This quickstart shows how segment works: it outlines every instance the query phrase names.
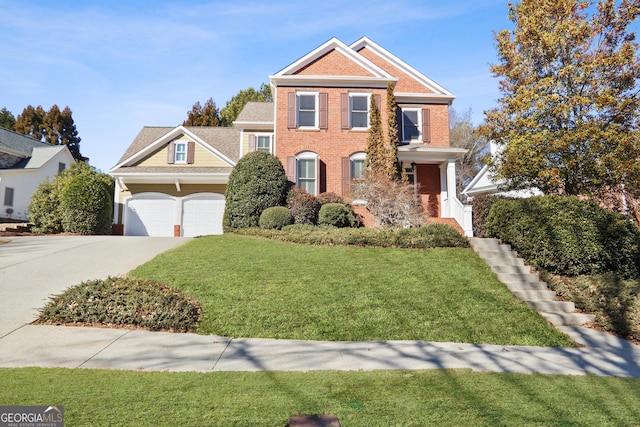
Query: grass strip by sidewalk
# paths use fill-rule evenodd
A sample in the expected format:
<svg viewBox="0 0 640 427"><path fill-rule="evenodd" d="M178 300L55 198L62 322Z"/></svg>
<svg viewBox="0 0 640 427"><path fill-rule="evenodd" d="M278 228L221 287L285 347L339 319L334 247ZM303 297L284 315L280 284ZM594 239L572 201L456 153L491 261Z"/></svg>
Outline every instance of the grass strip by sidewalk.
<svg viewBox="0 0 640 427"><path fill-rule="evenodd" d="M118 371L102 370L25 368L21 369L1 369L0 401L5 405L62 405L65 410L65 425L74 426L283 426L294 413L329 413L337 415L343 426L480 426L637 426L640 419L640 379L572 376L473 373L467 370L341 372L316 371L304 373L290 372L266 372L246 373L220 372L204 374Z"/></svg>
<svg viewBox="0 0 640 427"><path fill-rule="evenodd" d="M223 235L199 238L159 256L130 273L135 278L155 280L186 292L202 304L203 312L199 332L205 334L211 333L225 336L347 341L352 340L409 340L547 346L571 346L571 342L510 292L469 248L440 248L427 250L303 245L237 235Z"/></svg>

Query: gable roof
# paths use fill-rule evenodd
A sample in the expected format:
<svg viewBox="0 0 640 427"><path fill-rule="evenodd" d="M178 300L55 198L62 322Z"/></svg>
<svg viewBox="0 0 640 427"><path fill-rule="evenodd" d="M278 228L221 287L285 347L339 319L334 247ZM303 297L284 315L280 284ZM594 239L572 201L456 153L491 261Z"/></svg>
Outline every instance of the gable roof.
<svg viewBox="0 0 640 427"><path fill-rule="evenodd" d="M181 135L185 135L193 139L212 153L228 163L230 167L234 166L239 158L237 147L239 139L239 130L225 127L207 127L189 126L167 127L149 127L145 126L127 149L112 171L125 167L130 167L157 149Z"/></svg>
<svg viewBox="0 0 640 427"><path fill-rule="evenodd" d="M444 88L433 81L382 47L366 37L363 37L349 46L350 48L359 53L362 49L367 49L382 59L387 63L391 65L421 84L435 94L447 97L455 98L455 96Z"/></svg>
<svg viewBox="0 0 640 427"><path fill-rule="evenodd" d="M397 79L378 66L361 55L338 39L334 37L323 44L273 75L269 76L270 81L278 85L284 85L301 81L317 82L326 84L341 85L349 85L351 86L364 83L368 85L377 85L386 86L387 83L396 81ZM340 53L349 61L362 70L362 75L357 76L349 75L302 75L297 73L324 56L334 51Z"/></svg>
<svg viewBox="0 0 640 427"><path fill-rule="evenodd" d="M31 157L33 149L37 147L52 147L50 145L25 135L20 134L4 128L0 128L0 151L5 152L22 157Z"/></svg>

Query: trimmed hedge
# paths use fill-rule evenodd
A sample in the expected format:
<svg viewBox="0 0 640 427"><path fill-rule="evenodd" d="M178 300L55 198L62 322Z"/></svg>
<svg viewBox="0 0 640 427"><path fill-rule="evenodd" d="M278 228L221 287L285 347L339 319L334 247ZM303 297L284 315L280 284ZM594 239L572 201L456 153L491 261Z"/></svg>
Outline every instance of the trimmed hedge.
<svg viewBox="0 0 640 427"><path fill-rule="evenodd" d="M322 227L300 224L285 226L282 230L271 230L255 228L236 230L238 234L258 236L295 243L321 245L344 245L422 249L440 247L457 247L464 248L469 247L469 241L452 227L444 224L428 224L417 228L401 229L346 228Z"/></svg>
<svg viewBox="0 0 640 427"><path fill-rule="evenodd" d="M260 216L266 208L283 205L288 189L288 183L284 169L278 158L268 153L260 151L256 151L247 154L241 158L231 172L225 196L226 201L223 222L225 230L258 226Z"/></svg>
<svg viewBox="0 0 640 427"><path fill-rule="evenodd" d="M111 228L113 208L113 197L110 189L103 179L96 174L80 174L70 179L65 186L61 194L62 210L61 220L64 231L86 235L103 234L111 234Z"/></svg>
<svg viewBox="0 0 640 427"><path fill-rule="evenodd" d="M486 237L485 224L486 220L491 208L495 202L504 198L505 197L488 194L485 194L474 197L471 203L472 205L472 218L473 235L476 237Z"/></svg>
<svg viewBox="0 0 640 427"><path fill-rule="evenodd" d="M628 217L603 209L594 202L581 200L576 197L550 196L538 196L525 199L499 200L494 203L486 220L486 231L488 236L498 238L509 244L524 258L538 269L561 275L572 276L613 272L625 278L637 278L640 271L640 230Z"/></svg>
<svg viewBox="0 0 640 427"><path fill-rule="evenodd" d="M259 220L259 227L267 229L281 229L285 226L293 224L293 218L288 208L281 206L266 208L262 213Z"/></svg>
<svg viewBox="0 0 640 427"><path fill-rule="evenodd" d="M355 222L355 217L351 208L339 203L326 203L321 206L318 216L318 224L332 226L341 228L344 227L353 227Z"/></svg>

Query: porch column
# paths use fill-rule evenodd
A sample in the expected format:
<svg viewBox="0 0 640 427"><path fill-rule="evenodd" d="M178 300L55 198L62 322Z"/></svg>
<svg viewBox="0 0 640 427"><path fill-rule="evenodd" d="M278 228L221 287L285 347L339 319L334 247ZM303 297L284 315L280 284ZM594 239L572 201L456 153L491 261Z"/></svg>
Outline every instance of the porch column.
<svg viewBox="0 0 640 427"><path fill-rule="evenodd" d="M440 165L441 177L441 201L442 199L441 214L442 217L452 217L454 212L453 204L455 203L456 193L456 182L455 163L455 159L449 159L447 162Z"/></svg>

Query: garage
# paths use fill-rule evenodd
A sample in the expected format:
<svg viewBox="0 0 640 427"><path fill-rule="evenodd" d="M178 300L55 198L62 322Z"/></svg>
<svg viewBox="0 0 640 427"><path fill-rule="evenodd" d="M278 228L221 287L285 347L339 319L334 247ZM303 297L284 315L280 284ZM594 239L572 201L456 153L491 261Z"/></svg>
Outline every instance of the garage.
<svg viewBox="0 0 640 427"><path fill-rule="evenodd" d="M176 197L163 193L139 193L125 199L124 220L124 235L131 236L147 236L172 237L179 227L180 235L186 237L193 237L201 235L222 234L222 220L224 212L225 202L224 195L216 193L197 193L181 197Z"/></svg>
<svg viewBox="0 0 640 427"><path fill-rule="evenodd" d="M182 205L182 236L187 237L192 237L202 235L223 234L222 222L225 206L225 202L224 195L213 193L198 193L196 194L184 197L181 201Z"/></svg>
<svg viewBox="0 0 640 427"><path fill-rule="evenodd" d="M174 231L175 217L177 202L175 198L169 195L161 193L143 193L132 196L125 201L124 226L124 234L130 236L174 236Z"/></svg>

